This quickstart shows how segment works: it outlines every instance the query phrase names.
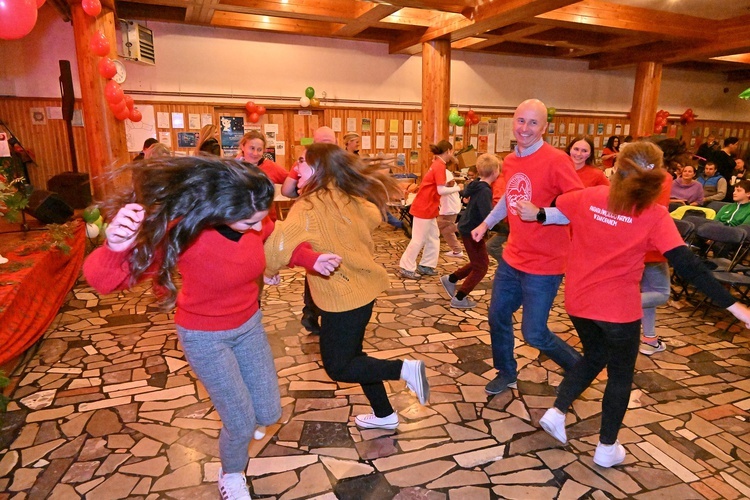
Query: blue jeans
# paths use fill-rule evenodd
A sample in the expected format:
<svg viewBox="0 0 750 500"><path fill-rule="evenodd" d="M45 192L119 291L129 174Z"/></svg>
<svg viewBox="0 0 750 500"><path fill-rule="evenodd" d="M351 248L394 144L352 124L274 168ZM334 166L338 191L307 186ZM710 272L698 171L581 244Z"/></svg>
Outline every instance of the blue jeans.
<svg viewBox="0 0 750 500"><path fill-rule="evenodd" d="M270 347L262 323L262 315L260 310L244 324L235 329L223 331L206 331L188 330L177 325L177 333L186 358L198 378L205 387L223 423L219 439L219 448L223 471L227 473L244 472L248 459L248 447L253 435L256 425L270 425L278 421L281 416L280 396L276 371Z"/></svg>
<svg viewBox="0 0 750 500"><path fill-rule="evenodd" d="M521 329L525 341L531 346L539 350L563 368L566 372L571 370L581 358L580 354L549 330L547 324L549 313L561 282L563 275L541 275L526 273L515 269L500 259L493 283L493 290L488 315L493 355L493 365L500 373L515 379L517 372L517 364L514 355L513 313L523 306L523 313Z"/></svg>
<svg viewBox="0 0 750 500"><path fill-rule="evenodd" d="M656 318L656 307L666 304L669 299L671 291L669 272L669 268L667 262L657 262L653 263L646 263L643 273L641 283L641 294L643 314L642 324L644 337L656 338L655 326Z"/></svg>

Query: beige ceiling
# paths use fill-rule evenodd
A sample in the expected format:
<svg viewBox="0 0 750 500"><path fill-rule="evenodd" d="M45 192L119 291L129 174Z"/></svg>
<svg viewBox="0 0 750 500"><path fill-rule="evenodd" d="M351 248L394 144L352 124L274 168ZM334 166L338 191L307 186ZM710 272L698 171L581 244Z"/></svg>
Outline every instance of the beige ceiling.
<svg viewBox="0 0 750 500"><path fill-rule="evenodd" d="M127 19L163 21L241 29L380 42L388 44L390 53L415 54L420 53L422 43L437 39L450 39L454 50L588 61L590 69L613 69L632 65L640 61L657 61L669 66L726 72L731 80L750 79L750 0L346 0L115 0L118 17Z"/></svg>

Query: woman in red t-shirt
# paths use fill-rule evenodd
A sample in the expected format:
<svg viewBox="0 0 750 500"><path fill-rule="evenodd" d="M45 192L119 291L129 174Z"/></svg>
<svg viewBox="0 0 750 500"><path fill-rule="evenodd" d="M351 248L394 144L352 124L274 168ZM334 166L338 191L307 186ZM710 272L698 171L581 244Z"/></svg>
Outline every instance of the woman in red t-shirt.
<svg viewBox="0 0 750 500"><path fill-rule="evenodd" d="M663 254L681 276L750 327L750 309L738 302L712 276L683 242L666 208L655 202L660 195L664 173L661 149L649 142L630 143L620 152L611 187L601 186L565 193L557 198L556 207L570 222L572 229L572 244L566 277L565 306L583 344L584 357L564 377L553 407L539 421L544 430L561 442L566 443L565 412L606 366L608 378L602 402L602 418L599 442L592 461L603 467L610 467L624 462L626 453L617 436L628 405L636 360L639 348L642 310L639 285L643 271L646 252L656 250Z"/></svg>
<svg viewBox="0 0 750 500"><path fill-rule="evenodd" d="M601 156L602 163L605 169L612 168L619 152L619 146L620 142L618 136L610 136L602 152L602 158Z"/></svg>
<svg viewBox="0 0 750 500"><path fill-rule="evenodd" d="M437 274L435 270L439 256L440 235L437 220L439 213L440 196L445 193L443 188L452 187L456 181L446 182L446 165L453 157L453 145L444 139L436 144L431 144L430 149L435 157L419 188L410 210L413 217L411 240L400 260L399 276L409 279L419 279L422 275L433 276ZM421 250L423 251L421 260L418 266L416 260Z"/></svg>

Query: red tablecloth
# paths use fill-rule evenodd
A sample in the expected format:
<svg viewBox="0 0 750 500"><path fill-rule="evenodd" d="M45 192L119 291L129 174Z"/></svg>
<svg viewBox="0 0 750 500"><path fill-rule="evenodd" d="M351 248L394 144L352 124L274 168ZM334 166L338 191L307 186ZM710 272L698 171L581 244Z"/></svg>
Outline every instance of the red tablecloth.
<svg viewBox="0 0 750 500"><path fill-rule="evenodd" d="M79 275L84 256L86 243L85 226L81 221L71 222L73 236L67 243L72 247L67 254L56 248L48 248L51 241L48 231L33 231L26 233L0 233L0 254L9 259L8 263L0 265L0 365L19 356L39 339L49 327Z"/></svg>

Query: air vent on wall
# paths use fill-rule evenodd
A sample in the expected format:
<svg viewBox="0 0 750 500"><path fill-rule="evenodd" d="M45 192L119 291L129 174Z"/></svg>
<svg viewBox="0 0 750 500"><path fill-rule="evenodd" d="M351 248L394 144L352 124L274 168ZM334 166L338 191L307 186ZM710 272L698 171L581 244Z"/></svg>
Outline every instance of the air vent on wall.
<svg viewBox="0 0 750 500"><path fill-rule="evenodd" d="M119 19L122 39L121 52L121 56L128 60L154 65L155 59L153 31L133 21Z"/></svg>

